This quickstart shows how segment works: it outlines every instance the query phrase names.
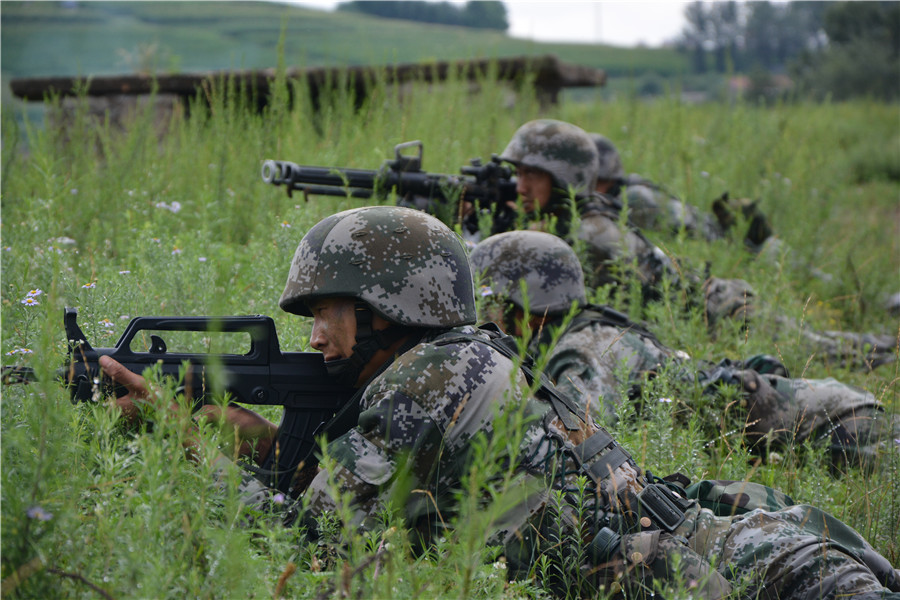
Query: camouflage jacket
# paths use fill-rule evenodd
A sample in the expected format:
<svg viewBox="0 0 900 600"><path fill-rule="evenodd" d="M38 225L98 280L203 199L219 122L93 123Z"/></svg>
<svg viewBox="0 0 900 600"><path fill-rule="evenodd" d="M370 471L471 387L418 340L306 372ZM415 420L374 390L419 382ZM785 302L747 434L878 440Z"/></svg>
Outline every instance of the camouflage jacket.
<svg viewBox="0 0 900 600"><path fill-rule="evenodd" d="M552 348L546 348L555 326L545 327L541 337L532 341L532 353L550 351L545 371L561 391L578 400L581 407L602 423L615 423L617 406L638 390L645 379L654 377L665 367L667 375L688 385L696 385L714 394L719 384L737 385L744 397L741 417L745 423L743 430L749 441L770 443L777 448L820 438L829 446L834 460L856 462L882 450L886 440L900 432L900 420L887 415L873 394L830 378L818 380L788 378L782 367L771 373L759 373L760 367L738 361L723 360L716 364L690 360L687 355L666 347L652 334L615 311L602 307L591 307L577 315Z"/></svg>
<svg viewBox="0 0 900 600"><path fill-rule="evenodd" d="M599 194L595 194L579 205L579 221L577 230L572 233L569 240L577 249L584 248L585 282L591 288L611 283L628 281L629 275L633 273L647 293L654 292L665 277L678 282L679 277L670 260L663 251L647 239L639 229L629 222L622 222L621 203L613 197Z"/></svg>
<svg viewBox="0 0 900 600"><path fill-rule="evenodd" d="M690 582L698 598L720 598L736 589L771 590L783 597L812 598L821 589L843 593L883 592L885 586L900 589L899 574L856 533L828 515L810 507L790 507L775 512L758 509L736 517L718 517L696 503L665 491L659 483L650 486L638 466L606 431L585 420L567 424L570 416L545 397L526 394L522 374L505 355L472 338L487 335L465 326L431 336L400 356L364 389L358 427L328 445L335 471L321 471L306 493L310 515L336 509L335 492L349 493L354 523L365 526L387 504L404 507L409 523L423 533L424 525L431 529L440 511L441 522L451 523L453 496L470 464L470 443L480 434L492 436L496 421L518 408L524 427L517 448L516 471L503 505L510 506L493 521L489 542L503 546L513 576L534 576L536 565L552 563L545 586L567 593L594 593L603 586L617 585L635 590L654 589L668 580ZM669 494L670 504L685 517L666 531L656 519L641 518L642 494L650 488ZM670 571L672 563L680 566L677 574Z"/></svg>
<svg viewBox="0 0 900 600"><path fill-rule="evenodd" d="M363 525L390 501L405 506L407 521L424 532L436 519L438 510L445 522L452 513L451 498L468 463L472 440L477 435L492 435L494 417L521 401L524 382L514 371L511 361L485 344L471 341L449 341L461 335L484 336L471 326L462 326L432 335L395 359L391 365L366 386L361 400L358 426L328 444L327 453L335 462L335 471L322 470L315 478L304 495L309 499L308 514L313 516L335 509L335 491L350 494L354 525ZM402 490L420 490L402 498Z"/></svg>
<svg viewBox="0 0 900 600"><path fill-rule="evenodd" d="M626 176L614 197L622 203L627 202L629 220L640 229L677 232L683 228L689 234L699 234L708 240L721 239L724 235L723 229L712 214L702 212L695 206L684 202L658 185L635 174Z"/></svg>
<svg viewBox="0 0 900 600"><path fill-rule="evenodd" d="M549 359L544 371L562 392L579 400L581 407L602 423L615 423L616 409L633 386L640 384L644 377L654 375L677 354L663 345L647 330L630 321L626 316L606 307L593 306L583 310L573 319L552 348L548 346L561 320L544 327L542 335L532 338L530 351L536 356L549 351Z"/></svg>

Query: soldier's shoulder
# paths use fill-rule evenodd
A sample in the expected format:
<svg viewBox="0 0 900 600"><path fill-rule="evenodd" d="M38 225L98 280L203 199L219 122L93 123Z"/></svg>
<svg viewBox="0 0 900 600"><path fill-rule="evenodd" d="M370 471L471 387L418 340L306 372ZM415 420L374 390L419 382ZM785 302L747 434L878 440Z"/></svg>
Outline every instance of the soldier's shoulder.
<svg viewBox="0 0 900 600"><path fill-rule="evenodd" d="M460 378L480 380L490 377L503 377L509 379L512 362L488 343L489 338L487 334L472 326L460 326L429 336L408 351L399 356L392 366L383 374L381 383L394 382L392 383L411 382L417 386L439 386L450 380L456 381Z"/></svg>

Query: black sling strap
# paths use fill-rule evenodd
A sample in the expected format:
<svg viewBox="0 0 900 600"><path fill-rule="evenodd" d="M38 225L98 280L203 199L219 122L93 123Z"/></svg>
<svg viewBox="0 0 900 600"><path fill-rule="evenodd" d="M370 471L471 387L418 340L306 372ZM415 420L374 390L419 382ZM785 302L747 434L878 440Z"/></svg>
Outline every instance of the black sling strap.
<svg viewBox="0 0 900 600"><path fill-rule="evenodd" d="M549 379L542 373L539 380L539 386L535 392L538 397L548 401L568 431L578 431L585 422L576 404L569 398L558 391ZM487 345L507 358L512 360L519 357L518 347L515 339L503 333L495 323L488 323L479 327L479 331L487 334L487 339L480 336L462 333L445 337L435 341L440 345L455 343L462 341L477 342ZM536 378L530 357L525 356L520 364L520 368L529 386L533 385Z"/></svg>

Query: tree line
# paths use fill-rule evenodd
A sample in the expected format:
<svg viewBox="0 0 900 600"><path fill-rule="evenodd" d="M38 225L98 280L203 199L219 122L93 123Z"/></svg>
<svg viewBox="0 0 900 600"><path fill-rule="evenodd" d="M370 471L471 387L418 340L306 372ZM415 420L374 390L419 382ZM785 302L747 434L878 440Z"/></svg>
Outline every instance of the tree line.
<svg viewBox="0 0 900 600"><path fill-rule="evenodd" d="M868 96L888 100L900 99L900 3L892 1L831 2L813 1L797 1L782 3L763 1L745 2L698 2L687 5L685 9L686 25L676 43L676 49L689 56L692 71L696 73L753 73L758 79L765 74L785 74L790 76L797 91L814 97L844 99L856 96Z"/></svg>
<svg viewBox="0 0 900 600"><path fill-rule="evenodd" d="M337 5L337 10L356 12L378 17L409 20L429 23L506 31L509 27L505 5L500 1L491 0L477 1L470 1L461 6L446 2L429 2L414 0L401 1L361 0L348 1Z"/></svg>

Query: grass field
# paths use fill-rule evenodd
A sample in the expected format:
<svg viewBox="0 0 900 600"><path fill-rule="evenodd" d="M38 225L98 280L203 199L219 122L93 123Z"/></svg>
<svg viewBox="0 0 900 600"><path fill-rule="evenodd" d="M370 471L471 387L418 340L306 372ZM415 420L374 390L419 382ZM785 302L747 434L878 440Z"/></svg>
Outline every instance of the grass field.
<svg viewBox="0 0 900 600"><path fill-rule="evenodd" d="M767 303L815 328L898 333L898 321L883 310L884 297L900 290L900 131L896 107L872 103L777 106L769 110L743 104L687 106L672 98L656 102L566 103L541 113L537 102L524 96L507 108L505 89L487 83L477 96L458 84L436 92L417 86L401 101L389 90L378 90L357 113L347 99L337 98L317 113L302 104L289 111L277 102L262 116L219 101L170 124L168 136L159 139L148 117L137 118L126 135L83 120L62 132L17 124L4 104L2 136L2 348L4 364L23 363L37 370L41 383L4 388L2 399L2 594L25 598L52 597L240 598L249 597L543 597L536 582L507 583L495 551L479 543L480 526L474 513L428 556L412 558L400 532L368 537L347 532L348 547L310 547L298 541L297 531L259 522L245 526L233 478L223 490L212 486L211 467L182 459L179 419L159 420L151 432L127 433L104 404L72 406L50 375L63 360L62 308L77 306L83 330L94 346L112 346L131 316L271 314L284 350L308 350L309 321L282 313L277 306L293 250L305 231L324 216L360 204L350 199L288 197L260 180L261 160L278 158L311 165L377 168L399 141L423 140L425 170L453 174L471 158L501 151L519 124L539 116L561 118L610 136L622 151L626 169L648 176L704 209L721 192L757 198L791 253L774 262L753 258L737 240L710 243L662 234L649 235L684 266L748 280ZM728 426L710 439L698 412L685 423L662 405L646 419L623 421L614 432L640 463L658 473L680 471L693 478L751 479L781 489L798 501L820 506L856 528L896 565L900 564L900 457L890 453L870 475L851 468L832 475L820 448L794 447L777 463L755 461ZM700 315L674 296L636 312L669 345L712 360L777 352L795 376L837 378L871 390L893 413L899 410L897 362L867 373L828 363L784 337L773 347L774 324L763 319L744 332L726 329L711 337ZM229 440L204 429L203 452L210 457ZM832 275L830 282L812 276L812 266Z"/></svg>
<svg viewBox="0 0 900 600"><path fill-rule="evenodd" d="M116 73L190 71L274 67L277 61L277 44L282 28L286 35L284 57L287 64L303 66L381 64L503 56L557 54L562 60L603 69L614 76L648 72L671 75L686 71L686 59L668 50L583 44L539 43L513 38L499 32L377 18L351 13L336 13L268 2L82 2L75 8L59 2L4 2L1 16L3 77L99 75Z"/></svg>

